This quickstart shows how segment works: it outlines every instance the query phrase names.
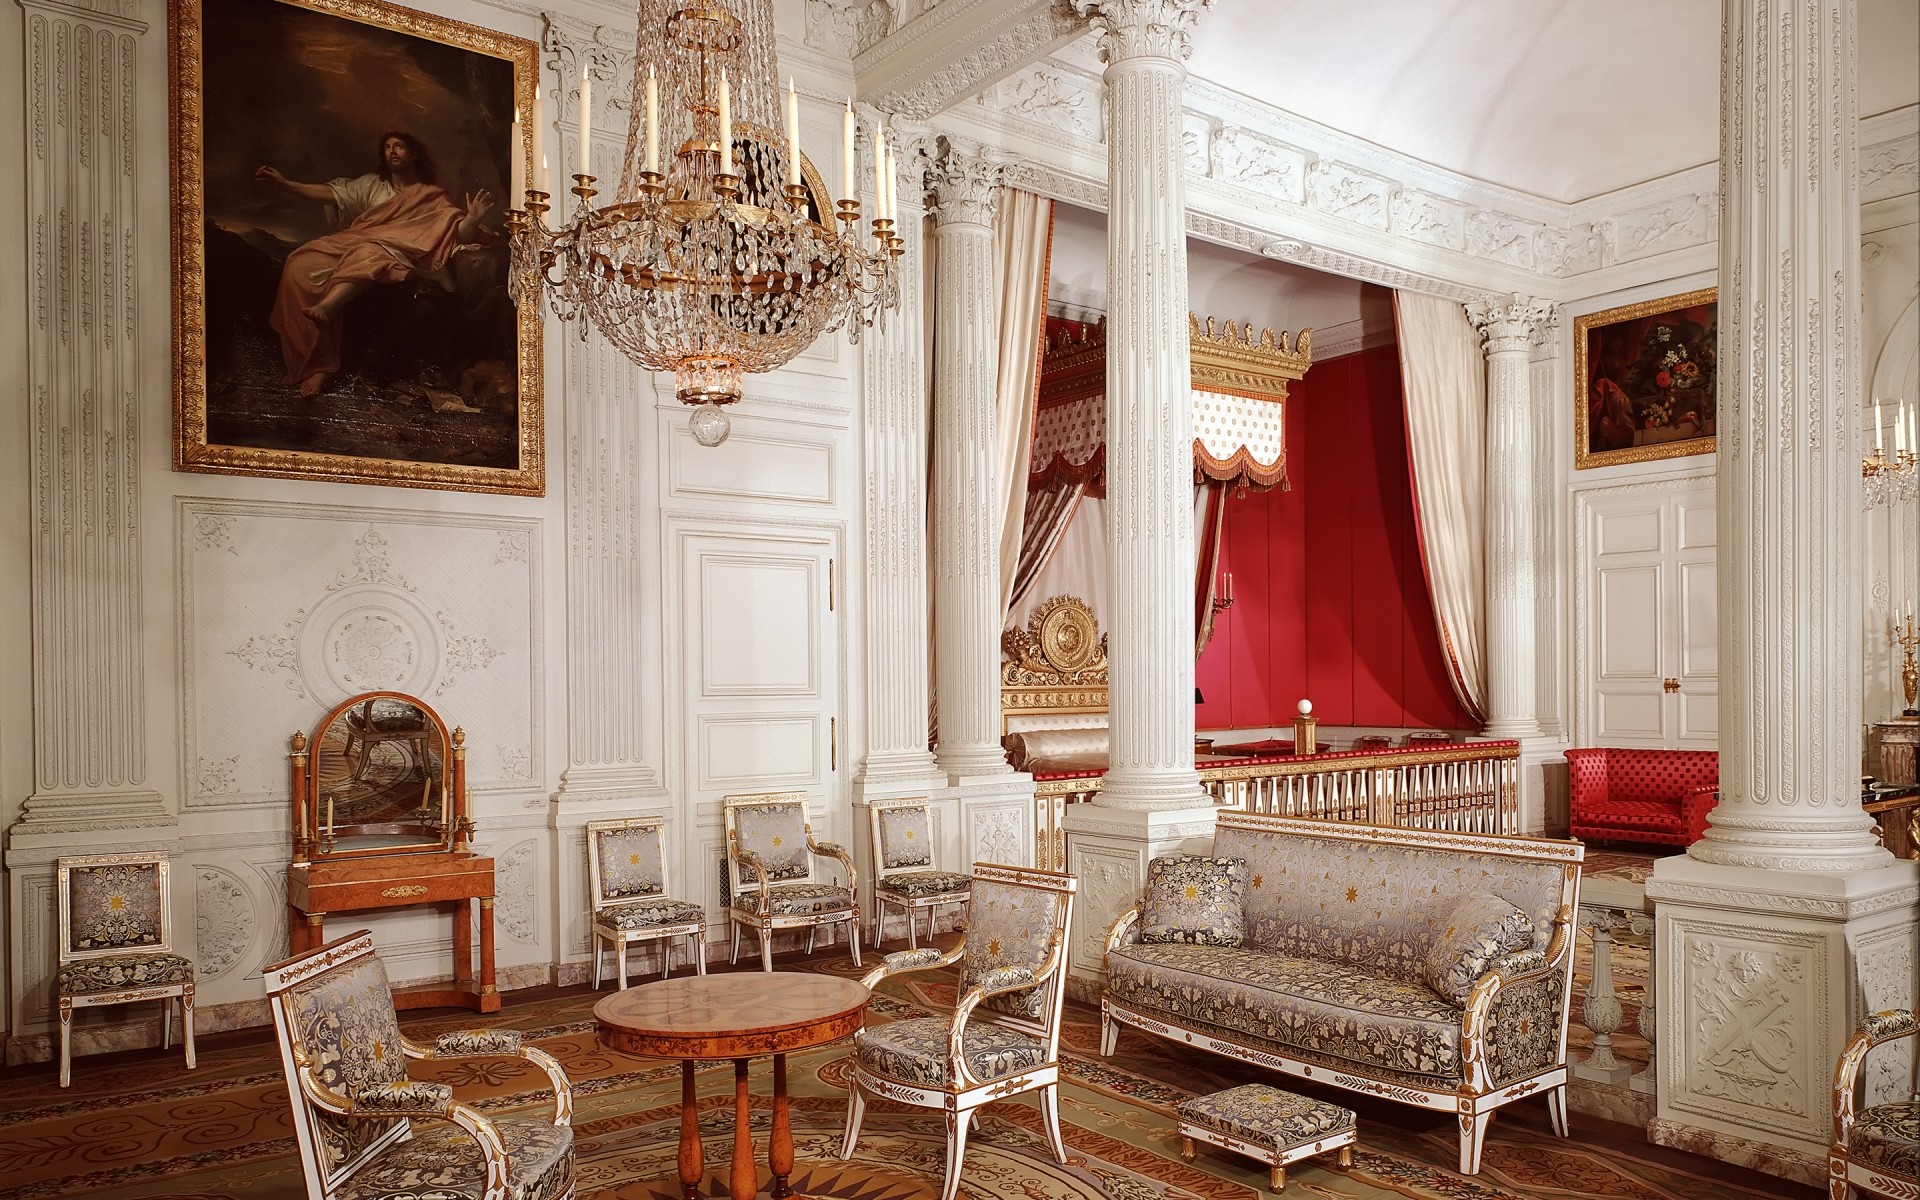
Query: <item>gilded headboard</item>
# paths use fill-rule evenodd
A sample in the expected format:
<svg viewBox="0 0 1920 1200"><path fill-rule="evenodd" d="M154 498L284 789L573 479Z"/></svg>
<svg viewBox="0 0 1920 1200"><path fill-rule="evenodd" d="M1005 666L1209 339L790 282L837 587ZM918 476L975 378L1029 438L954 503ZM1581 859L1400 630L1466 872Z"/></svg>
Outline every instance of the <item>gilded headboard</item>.
<svg viewBox="0 0 1920 1200"><path fill-rule="evenodd" d="M1001 704L1003 736L1010 731L1010 723L1018 718L1107 713L1108 704L1107 642L1091 609L1078 597L1059 594L1034 609L1025 628L1015 627L1002 635Z"/></svg>

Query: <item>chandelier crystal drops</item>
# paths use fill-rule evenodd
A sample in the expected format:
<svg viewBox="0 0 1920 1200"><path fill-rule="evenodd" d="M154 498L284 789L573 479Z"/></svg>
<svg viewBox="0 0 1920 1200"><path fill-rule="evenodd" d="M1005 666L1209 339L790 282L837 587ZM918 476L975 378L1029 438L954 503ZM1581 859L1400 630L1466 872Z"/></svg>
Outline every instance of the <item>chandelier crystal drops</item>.
<svg viewBox="0 0 1920 1200"><path fill-rule="evenodd" d="M632 115L616 186L610 202L600 205L591 160L591 79L582 69L580 149L572 219L557 227L548 226L549 194L529 188L523 209L511 213L511 286L516 302L545 300L560 319L594 327L641 368L674 373L677 399L696 408L689 427L702 446L720 445L731 428L723 407L740 400L745 375L781 368L823 334L846 325L853 341L899 302L897 261L905 244L894 232L893 155L880 135L875 141L875 215L865 233L855 180L855 118L850 105L845 113L841 199L836 204L799 150L797 98L790 83L785 95L785 138L775 133L778 96L772 0L638 0ZM534 161L541 163L539 116L536 110Z"/></svg>
<svg viewBox="0 0 1920 1200"><path fill-rule="evenodd" d="M1895 408L1893 447L1890 455L1884 448L1877 416L1875 422L1875 444L1872 454L1862 459L1863 507L1867 509L1910 503L1920 494L1920 415L1903 404Z"/></svg>

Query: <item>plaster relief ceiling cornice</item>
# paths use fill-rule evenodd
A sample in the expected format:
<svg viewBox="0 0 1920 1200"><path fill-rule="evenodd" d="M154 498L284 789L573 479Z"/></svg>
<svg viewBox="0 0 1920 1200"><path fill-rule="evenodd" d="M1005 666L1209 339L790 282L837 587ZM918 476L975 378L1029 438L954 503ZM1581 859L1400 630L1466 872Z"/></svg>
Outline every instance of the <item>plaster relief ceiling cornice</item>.
<svg viewBox="0 0 1920 1200"><path fill-rule="evenodd" d="M1087 25L1066 0L945 0L916 13L857 53L854 62L859 98L881 110L915 118L926 118L1025 67L1085 33Z"/></svg>

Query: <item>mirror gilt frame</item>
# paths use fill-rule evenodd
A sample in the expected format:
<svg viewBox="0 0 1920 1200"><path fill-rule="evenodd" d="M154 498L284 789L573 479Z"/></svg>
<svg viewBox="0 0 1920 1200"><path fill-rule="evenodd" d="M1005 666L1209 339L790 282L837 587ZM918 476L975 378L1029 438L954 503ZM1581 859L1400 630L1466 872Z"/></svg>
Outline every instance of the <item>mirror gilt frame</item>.
<svg viewBox="0 0 1920 1200"><path fill-rule="evenodd" d="M291 736L289 757L292 801L293 863L389 855L463 851L473 828L466 794L464 729L451 730L435 710L418 697L395 691L375 691L352 696L325 713L310 738L299 731ZM419 711L420 722L397 724L390 710L401 704ZM339 803L345 798L350 808L346 821L339 821ZM421 799L417 810L411 806L415 794Z"/></svg>

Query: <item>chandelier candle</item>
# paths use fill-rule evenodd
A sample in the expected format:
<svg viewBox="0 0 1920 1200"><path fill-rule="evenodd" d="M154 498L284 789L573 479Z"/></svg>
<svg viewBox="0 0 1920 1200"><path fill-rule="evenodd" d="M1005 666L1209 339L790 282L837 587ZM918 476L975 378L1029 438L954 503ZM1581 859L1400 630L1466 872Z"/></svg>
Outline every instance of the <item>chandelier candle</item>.
<svg viewBox="0 0 1920 1200"><path fill-rule="evenodd" d="M588 63L581 63L578 207L555 228L546 192L528 188L524 209L510 213L512 265L508 283L516 303L546 304L557 318L596 330L640 368L674 373L676 398L694 408L687 429L705 447L725 441L731 424L723 408L741 399L746 375L780 369L824 333L845 327L853 341L898 303L898 259L905 245L892 231L894 153L876 136L877 193L868 241L855 188L856 119L849 102L844 125L843 199L836 201L806 169L799 143L797 87L789 80L783 140L771 0L637 0L636 65L628 101L629 125L618 172L600 198L590 159L592 92Z"/></svg>
<svg viewBox="0 0 1920 1200"><path fill-rule="evenodd" d="M853 200L856 195L855 180L856 119L849 98L845 112L843 128L843 149L842 196L844 200Z"/></svg>

